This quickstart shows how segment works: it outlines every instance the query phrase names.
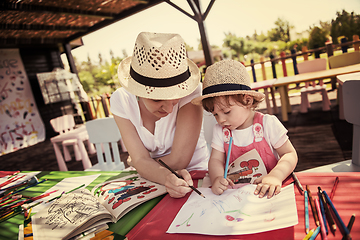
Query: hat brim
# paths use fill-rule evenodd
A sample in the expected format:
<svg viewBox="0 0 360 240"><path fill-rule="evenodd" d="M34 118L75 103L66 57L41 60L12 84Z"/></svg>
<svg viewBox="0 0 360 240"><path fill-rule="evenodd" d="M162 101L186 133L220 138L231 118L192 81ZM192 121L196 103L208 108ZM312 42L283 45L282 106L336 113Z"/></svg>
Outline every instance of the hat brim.
<svg viewBox="0 0 360 240"><path fill-rule="evenodd" d="M200 81L201 76L200 71L196 64L189 59L187 59L190 73L190 77L185 81L183 83L171 86L165 87L150 87L139 83L133 79L130 75L130 66L132 57L130 56L121 61L118 67L118 78L121 85L123 87L129 92L139 97L148 98L148 99L165 100L179 99L184 97L192 93L197 87Z"/></svg>
<svg viewBox="0 0 360 240"><path fill-rule="evenodd" d="M265 96L263 93L252 90L237 90L235 91L225 91L213 93L205 95L195 98L191 101L192 104L197 105L202 105L202 100L206 98L219 96L230 95L245 94L253 96L257 101L261 101L263 100Z"/></svg>

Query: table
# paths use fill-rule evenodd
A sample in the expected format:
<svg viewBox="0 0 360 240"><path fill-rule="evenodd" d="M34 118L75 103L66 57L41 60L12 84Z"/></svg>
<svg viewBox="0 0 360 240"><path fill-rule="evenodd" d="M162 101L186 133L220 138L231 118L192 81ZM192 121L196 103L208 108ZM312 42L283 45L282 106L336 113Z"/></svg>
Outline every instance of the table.
<svg viewBox="0 0 360 240"><path fill-rule="evenodd" d="M279 88L281 103L281 107L282 121L288 121L288 112L291 112L291 106L289 102L289 98L287 88L289 84L293 84L304 82L324 79L334 77L340 75L349 73L360 72L360 64L355 64L355 65L325 70L313 72L300 74L294 76L290 76L277 79L273 85L275 87Z"/></svg>
<svg viewBox="0 0 360 240"><path fill-rule="evenodd" d="M51 138L56 156L60 172L61 171L68 171L68 170L58 144L59 143L63 142L64 140L73 139L77 139L77 142L82 159L82 163L84 168L84 170L92 167L92 164L89 158L87 151L83 142L89 139L89 137L85 125L82 125L82 126L73 130L56 136ZM89 150L93 153L97 152L96 151L93 145L90 142L89 146Z"/></svg>
<svg viewBox="0 0 360 240"><path fill-rule="evenodd" d="M276 107L276 102L273 85L274 83L277 79L268 79L270 80L266 80L258 82L253 82L251 85L252 90L257 90L262 89L264 90L266 106L267 106L267 110L268 114L277 114L278 112L277 105ZM270 92L272 96L273 110L270 105L269 94L268 90L270 87Z"/></svg>
<svg viewBox="0 0 360 240"><path fill-rule="evenodd" d="M318 173L298 172L296 174L304 188L308 184L315 198L318 185L330 195L335 178L338 176L340 180L333 199L333 202L346 226L353 212L360 217L360 173L348 172L345 173L327 172ZM144 235L148 239L167 239L171 240L182 239L229 239L229 236L215 236L191 234L166 234L166 231L179 210L186 199L172 199L167 195L125 236L130 240L143 239ZM293 227L266 232L255 234L240 235L236 236L231 236L231 239L275 239L279 240L284 239L288 240L291 239L302 240L305 236L304 211L304 196L300 194L295 186L295 197L298 213L299 223ZM351 232L353 239L360 239L360 221L356 219ZM339 228L334 236L330 233L327 239L341 239ZM311 212L310 215L310 228L315 228L315 223ZM173 209L164 206L175 206ZM322 238L318 235L317 239Z"/></svg>
<svg viewBox="0 0 360 240"><path fill-rule="evenodd" d="M97 178L89 185L86 188L90 190L98 184L109 180L119 178L137 172L135 171L109 172L99 171L95 172L79 171L69 171L65 172L55 171L50 172L48 171L43 171L36 175L39 180L46 179L48 180L34 187L32 187L22 192L24 195L31 196L36 196L40 195L52 187L65 178L101 174L98 178ZM164 197L161 196L145 202L128 213L116 223L109 223L109 230L124 236ZM23 224L24 219L24 215L18 215L0 224L0 239L17 239L19 227L20 224Z"/></svg>

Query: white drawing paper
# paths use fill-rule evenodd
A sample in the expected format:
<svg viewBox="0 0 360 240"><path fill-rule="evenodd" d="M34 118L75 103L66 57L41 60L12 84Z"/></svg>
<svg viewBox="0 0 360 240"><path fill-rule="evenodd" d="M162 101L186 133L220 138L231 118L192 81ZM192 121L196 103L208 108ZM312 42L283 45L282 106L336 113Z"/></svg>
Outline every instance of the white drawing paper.
<svg viewBox="0 0 360 240"><path fill-rule="evenodd" d="M234 235L249 234L289 227L298 224L298 218L293 184L281 189L281 193L269 199L267 197L261 198L253 194L257 185L249 184L237 189L228 189L221 195L217 195L213 194L210 188L199 188L199 190L206 197L204 198L193 192L187 201L180 210L168 229L166 233L189 233L211 235Z"/></svg>

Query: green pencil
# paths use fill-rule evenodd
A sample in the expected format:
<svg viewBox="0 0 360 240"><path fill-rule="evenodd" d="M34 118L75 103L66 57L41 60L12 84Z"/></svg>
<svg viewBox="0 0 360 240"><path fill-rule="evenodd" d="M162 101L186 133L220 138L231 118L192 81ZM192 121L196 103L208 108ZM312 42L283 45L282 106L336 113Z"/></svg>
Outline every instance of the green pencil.
<svg viewBox="0 0 360 240"><path fill-rule="evenodd" d="M70 193L76 190L81 188L82 187L86 185L84 184L81 185L65 193L66 194ZM48 203L61 197L63 193L58 196L51 199L46 202L47 203Z"/></svg>

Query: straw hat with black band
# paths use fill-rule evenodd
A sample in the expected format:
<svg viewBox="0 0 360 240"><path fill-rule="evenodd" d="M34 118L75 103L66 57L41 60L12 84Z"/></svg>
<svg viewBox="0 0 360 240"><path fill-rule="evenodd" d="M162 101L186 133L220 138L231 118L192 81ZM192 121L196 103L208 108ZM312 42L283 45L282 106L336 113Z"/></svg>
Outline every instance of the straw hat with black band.
<svg viewBox="0 0 360 240"><path fill-rule="evenodd" d="M251 91L250 77L244 65L238 61L232 60L223 60L218 62L217 62L207 68L204 79L203 83L203 87L202 96L193 99L191 102L196 105L201 105L203 99L211 97L227 95L244 94L253 96L256 100L261 101L264 99L265 95L262 93L252 90Z"/></svg>
<svg viewBox="0 0 360 240"><path fill-rule="evenodd" d="M118 76L121 86L131 93L139 97L160 100L169 100L182 98L192 93L199 84L201 75L199 70L195 63L187 58L184 40L178 34L162 33L157 33L141 32L136 39L133 55L124 59L119 65L118 70Z"/></svg>

